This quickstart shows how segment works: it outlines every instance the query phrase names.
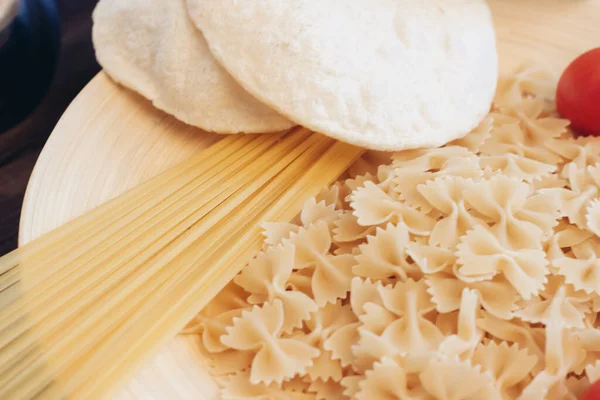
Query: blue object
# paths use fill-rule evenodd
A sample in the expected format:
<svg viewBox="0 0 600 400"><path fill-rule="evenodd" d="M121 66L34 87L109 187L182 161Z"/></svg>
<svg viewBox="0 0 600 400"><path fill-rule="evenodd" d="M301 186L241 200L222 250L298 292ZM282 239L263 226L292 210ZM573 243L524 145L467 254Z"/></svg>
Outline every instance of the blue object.
<svg viewBox="0 0 600 400"><path fill-rule="evenodd" d="M5 43L0 45L0 134L19 123L29 115L41 101L47 92L55 73L60 50L60 42L61 36L59 15L55 0L21 0L20 6L17 16L4 32L8 35Z"/></svg>

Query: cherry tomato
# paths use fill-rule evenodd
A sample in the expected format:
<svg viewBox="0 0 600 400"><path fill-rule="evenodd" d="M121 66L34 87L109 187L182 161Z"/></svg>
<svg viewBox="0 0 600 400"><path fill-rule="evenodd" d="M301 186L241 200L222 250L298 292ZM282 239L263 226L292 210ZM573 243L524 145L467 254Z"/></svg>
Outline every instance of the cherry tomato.
<svg viewBox="0 0 600 400"><path fill-rule="evenodd" d="M598 380L589 387L582 395L579 399L580 400L600 400L600 380Z"/></svg>
<svg viewBox="0 0 600 400"><path fill-rule="evenodd" d="M600 136L600 48L596 48L580 56L571 63L564 72L558 83L556 100L559 113L565 118L570 120L573 128L578 134Z"/></svg>

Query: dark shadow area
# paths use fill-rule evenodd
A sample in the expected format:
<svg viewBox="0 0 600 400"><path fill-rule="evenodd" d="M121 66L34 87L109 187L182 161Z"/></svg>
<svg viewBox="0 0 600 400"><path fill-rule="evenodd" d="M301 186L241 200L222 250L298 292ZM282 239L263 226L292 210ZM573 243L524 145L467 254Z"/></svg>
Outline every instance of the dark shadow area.
<svg viewBox="0 0 600 400"><path fill-rule="evenodd" d="M49 135L63 112L77 94L100 69L96 61L91 40L91 13L98 0L56 0L61 26L61 45L56 73L48 91L35 110L28 115L17 125L4 131L0 130L0 255L8 252L16 247L21 206L27 183L38 156ZM52 72L52 56L45 55L46 65L42 64L44 71ZM35 101L35 89L29 99ZM21 119L15 111L15 118Z"/></svg>

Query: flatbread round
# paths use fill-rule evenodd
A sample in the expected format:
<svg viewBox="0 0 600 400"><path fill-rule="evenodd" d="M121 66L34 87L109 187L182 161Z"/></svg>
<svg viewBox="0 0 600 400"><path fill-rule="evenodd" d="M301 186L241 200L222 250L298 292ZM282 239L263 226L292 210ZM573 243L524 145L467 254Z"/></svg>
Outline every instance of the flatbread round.
<svg viewBox="0 0 600 400"><path fill-rule="evenodd" d="M187 0L191 18L204 34L213 54L238 82L256 97L299 124L341 140L374 149L389 150L439 146L464 135L478 124L489 110L495 89L498 70L495 37L490 10L483 0Z"/></svg>
<svg viewBox="0 0 600 400"><path fill-rule="evenodd" d="M101 0L94 11L93 39L98 60L106 72L115 80L139 93L153 102L156 107L189 124L220 133L255 133L281 131L295 125L272 109L255 99L236 83L226 71L214 60L202 35L190 20L184 0Z"/></svg>

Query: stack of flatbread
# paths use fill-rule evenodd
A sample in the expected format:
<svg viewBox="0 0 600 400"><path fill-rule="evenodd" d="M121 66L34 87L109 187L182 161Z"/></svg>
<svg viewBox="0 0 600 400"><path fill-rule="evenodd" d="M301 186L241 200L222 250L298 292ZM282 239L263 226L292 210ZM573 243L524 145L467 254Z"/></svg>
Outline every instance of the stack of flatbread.
<svg viewBox="0 0 600 400"><path fill-rule="evenodd" d="M490 11L484 0L121 0L101 0L94 13L93 38L99 62L112 78L152 101L155 106L189 124L218 133L265 133L285 130L295 125L301 125L343 141L377 150L395 150L439 146L465 135L480 122L490 109L498 73L495 35Z"/></svg>

